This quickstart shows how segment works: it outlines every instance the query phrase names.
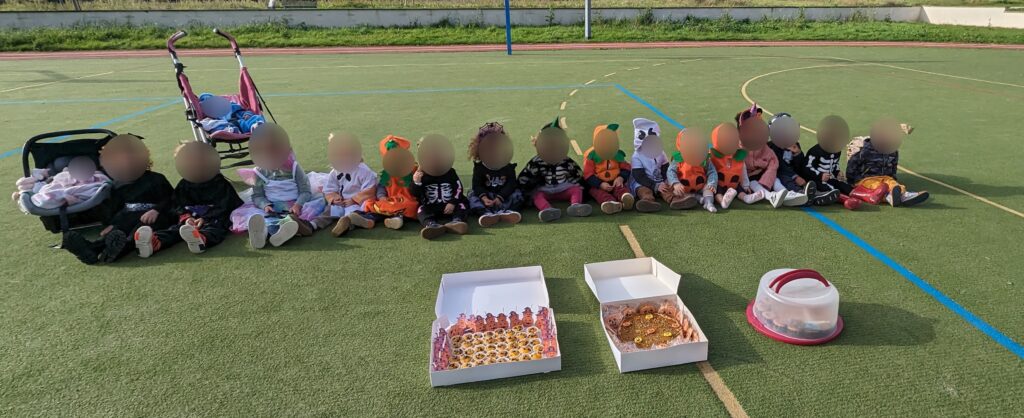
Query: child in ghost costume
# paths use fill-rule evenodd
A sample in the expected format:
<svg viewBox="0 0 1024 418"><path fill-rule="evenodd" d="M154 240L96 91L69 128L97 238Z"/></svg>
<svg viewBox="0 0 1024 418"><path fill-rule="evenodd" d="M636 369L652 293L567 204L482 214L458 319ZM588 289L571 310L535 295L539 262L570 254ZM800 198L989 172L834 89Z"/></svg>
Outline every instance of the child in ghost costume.
<svg viewBox="0 0 1024 418"><path fill-rule="evenodd" d="M682 130L677 134L676 143L677 152L673 154L667 174L667 181L672 188L675 197L670 206L674 209L689 209L701 204L708 212L717 213L713 196L717 188L718 176L713 164L709 162L708 142L703 133L691 128Z"/></svg>
<svg viewBox="0 0 1024 418"><path fill-rule="evenodd" d="M94 160L87 156L79 156L71 159L66 168L45 183L40 180L45 180L45 174L39 179L32 177L21 178L18 182L19 193L32 192L30 199L34 205L40 208L51 209L58 208L65 205L72 205L89 199L96 195L103 185L111 181L103 172L98 169Z"/></svg>
<svg viewBox="0 0 1024 418"><path fill-rule="evenodd" d="M505 132L502 125L496 122L489 122L480 128L475 136L471 138L468 149L469 157L474 162L472 188L468 198L472 215L478 216L478 224L482 227L489 227L501 222L516 224L522 220L520 212L525 200L517 181L516 164L511 162L513 155L513 145L510 138Z"/></svg>
<svg viewBox="0 0 1024 418"><path fill-rule="evenodd" d="M769 124L770 141L768 145L774 153L779 163L775 184L772 189L776 191L789 190L783 202L783 206L803 206L817 195L817 186L814 180L805 178L799 174L806 162L806 157L799 142L800 132L800 125L789 113L778 113L771 120Z"/></svg>
<svg viewBox="0 0 1024 418"><path fill-rule="evenodd" d="M660 138L661 130L656 122L643 118L637 118L633 120L634 132L634 151L631 161L631 174L629 180L629 188L636 199L636 210L640 212L654 212L662 210L662 206L657 200L657 195L670 204L675 200L672 188L666 180L669 161Z"/></svg>
<svg viewBox="0 0 1024 418"><path fill-rule="evenodd" d="M331 234L336 237L340 237L352 229L351 220L348 216L360 209L363 203L375 195L378 181L378 175L368 167L363 160L361 144L355 136L347 134L335 136L332 132L328 139L328 156L332 169L327 176L322 189L328 204L324 212L311 222L315 230L323 229L332 225Z"/></svg>
<svg viewBox="0 0 1024 418"><path fill-rule="evenodd" d="M854 210L860 206L861 199L849 196L854 188L840 178L840 159L842 148L849 143L849 128L845 120L837 116L832 115L824 118L819 124L817 130L817 144L808 150L805 164L799 172L805 178L813 179L819 184L817 197L813 200L815 205L828 205L840 201L847 209ZM878 194L876 200L882 199L882 194Z"/></svg>
<svg viewBox="0 0 1024 418"><path fill-rule="evenodd" d="M99 240L89 241L77 231L66 232L62 246L86 264L111 263L136 249L131 238L140 227L162 229L173 224L172 204L173 188L163 175L149 170L152 164L149 151L137 135L123 134L110 139L100 150L100 164L115 183L109 202L115 212L107 222Z"/></svg>
<svg viewBox="0 0 1024 418"><path fill-rule="evenodd" d="M257 209L262 209L262 213L252 215L247 218L249 240L253 249L263 249L267 242L277 248L297 236L311 236L314 230L310 222L300 217L303 206L313 198L308 178L298 162L293 160L293 152L288 134L279 125L268 123L259 126L254 130L250 142L250 154L255 165L254 170L256 177L252 195L252 203Z"/></svg>
<svg viewBox="0 0 1024 418"><path fill-rule="evenodd" d="M205 143L192 141L178 146L174 154L175 167L182 178L173 190L174 212L177 222L166 229L155 229L147 225L137 229L134 236L135 245L141 258L147 258L159 251L184 241L192 254L200 254L223 241L231 230L230 213L243 203L232 185L220 172L220 159L214 147Z"/></svg>
<svg viewBox="0 0 1024 418"><path fill-rule="evenodd" d="M753 192L744 161L747 156L747 151L740 148L740 141L739 132L735 126L726 122L717 126L712 132L712 147L710 151L710 160L718 175L715 199L721 208L727 209L736 197L747 204L753 204L765 198L762 191Z"/></svg>
<svg viewBox="0 0 1024 418"><path fill-rule="evenodd" d="M898 149L909 130L904 128L893 119L882 119L872 125L869 137L857 137L852 145L860 145L859 149L851 149L846 171L847 181L856 185L851 195L874 204L878 203L868 199L880 190L886 191L884 200L894 207L909 207L926 201L929 196L928 191L912 192L896 179L899 155Z"/></svg>
<svg viewBox="0 0 1024 418"><path fill-rule="evenodd" d="M383 169L380 174L375 196L363 202L362 208L348 215L352 225L360 228L371 229L375 227L377 223L383 221L386 228L398 230L402 228L405 218L416 219L419 207L419 203L411 190L413 183L413 174L417 169L415 158L409 149L411 145L405 138L389 135L379 142L379 151L382 156Z"/></svg>
<svg viewBox="0 0 1024 418"><path fill-rule="evenodd" d="M605 214L613 214L625 210L632 210L636 201L626 186L630 175L631 165L627 162L625 153L619 148L618 124L598 125L593 132L593 146L584 153L585 157L583 176L589 187L588 192L598 203Z"/></svg>
<svg viewBox="0 0 1024 418"><path fill-rule="evenodd" d="M531 196L534 205L539 211L538 215L541 222L550 222L561 218L561 210L551 206L550 201L569 201L570 205L567 210L568 216L585 217L592 213L592 207L588 204L583 203L582 171L578 164L568 156L569 140L557 117L553 122L545 125L533 140L537 155L530 160L518 176L518 181L522 190L532 192Z"/></svg>
<svg viewBox="0 0 1024 418"><path fill-rule="evenodd" d="M413 174L413 183L410 190L419 202L417 216L422 226L421 237L430 240L437 238L449 232L461 235L468 233L468 225L466 221L470 204L464 194L464 189L457 172L453 167L454 159L454 148L448 139L439 135L429 135L420 139L418 146L419 169Z"/></svg>
<svg viewBox="0 0 1024 418"><path fill-rule="evenodd" d="M773 191L777 178L777 173L779 162L773 150L768 146L769 136L769 128L762 118L763 110L755 104L752 107L737 114L735 118L740 134L740 145L747 153L744 162L750 182L750 188L756 193L762 193L773 208L781 207L789 191L783 187L778 191Z"/></svg>

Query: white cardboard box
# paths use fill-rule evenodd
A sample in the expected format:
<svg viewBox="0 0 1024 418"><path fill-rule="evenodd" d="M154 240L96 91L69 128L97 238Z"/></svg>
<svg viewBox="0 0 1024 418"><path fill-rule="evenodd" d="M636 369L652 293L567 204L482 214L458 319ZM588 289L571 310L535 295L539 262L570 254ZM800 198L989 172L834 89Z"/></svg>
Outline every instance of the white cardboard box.
<svg viewBox="0 0 1024 418"><path fill-rule="evenodd" d="M680 279L679 275L653 258L637 258L632 259L586 264L584 268L586 282L601 304L601 323L620 371L627 372L688 363L707 360L708 341L692 314L677 295ZM698 341L659 349L653 348L630 352L623 352L618 349L605 325L604 310L605 305L622 303L637 304L644 301L675 299L680 309L690 321L698 336Z"/></svg>
<svg viewBox="0 0 1024 418"><path fill-rule="evenodd" d="M557 339L557 328L550 305L543 272L540 266L525 267L446 274L442 276L435 307L436 320L432 323L430 351L440 328L447 329L459 314L507 313L512 310L520 311L529 306L535 314L543 306L550 310L552 325ZM537 360L482 365L463 369L435 371L429 366L432 352L428 353L428 369L432 387L443 386L561 370L560 348L556 356Z"/></svg>

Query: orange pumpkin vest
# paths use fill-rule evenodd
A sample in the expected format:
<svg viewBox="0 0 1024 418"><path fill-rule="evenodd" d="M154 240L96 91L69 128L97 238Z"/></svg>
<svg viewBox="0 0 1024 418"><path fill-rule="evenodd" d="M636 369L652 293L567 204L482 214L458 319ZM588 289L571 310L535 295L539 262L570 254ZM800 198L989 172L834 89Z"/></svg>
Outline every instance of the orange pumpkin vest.
<svg viewBox="0 0 1024 418"><path fill-rule="evenodd" d="M726 156L713 149L712 148L710 159L718 174L718 186L728 188L736 188L740 183L744 168L743 160L747 154L742 150L737 151L734 155Z"/></svg>
<svg viewBox="0 0 1024 418"><path fill-rule="evenodd" d="M403 216L409 218L415 218L419 207L418 201L411 193L409 187L411 183L411 175L404 179L390 178L385 186L387 195L384 199L371 198L363 203L362 211L378 214L390 217L395 216Z"/></svg>
<svg viewBox="0 0 1024 418"><path fill-rule="evenodd" d="M583 154L588 157L586 163L593 164L594 171L594 175L603 182L613 182L621 173L621 166L623 162L617 159L624 158L625 154L620 150L615 159L607 160L603 160L596 156L596 151L591 147ZM599 162L596 160L602 160Z"/></svg>
<svg viewBox="0 0 1024 418"><path fill-rule="evenodd" d="M705 170L702 165L691 165L685 162L678 162L676 166L677 174L680 182L684 187L685 193L698 193L702 191L706 185L707 179Z"/></svg>

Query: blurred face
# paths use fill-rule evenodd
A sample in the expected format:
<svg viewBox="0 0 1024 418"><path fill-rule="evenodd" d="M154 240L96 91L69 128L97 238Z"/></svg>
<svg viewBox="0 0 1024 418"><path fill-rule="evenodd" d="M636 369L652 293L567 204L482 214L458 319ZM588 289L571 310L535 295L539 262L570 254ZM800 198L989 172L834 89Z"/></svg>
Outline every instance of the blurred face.
<svg viewBox="0 0 1024 418"><path fill-rule="evenodd" d="M886 118L878 121L872 125L870 136L871 136L871 143L875 149L884 154L891 154L897 151L901 145L905 135L898 122L894 119Z"/></svg>
<svg viewBox="0 0 1024 418"><path fill-rule="evenodd" d="M732 124L722 124L717 127L713 133L714 148L719 152L727 156L735 154L739 147L739 132Z"/></svg>
<svg viewBox="0 0 1024 418"><path fill-rule="evenodd" d="M478 156L482 164L490 170L497 170L508 165L511 161L513 156L513 145L510 138L506 134L500 133L494 133L481 138L477 150Z"/></svg>
<svg viewBox="0 0 1024 418"><path fill-rule="evenodd" d="M148 170L150 154L148 149L139 138L128 134L122 134L111 139L102 149L100 155L100 163L113 180L124 183L133 182L138 179Z"/></svg>
<svg viewBox="0 0 1024 418"><path fill-rule="evenodd" d="M73 178L79 182L86 182L92 179L97 167L93 159L85 156L80 156L72 159L68 164L67 169L72 178Z"/></svg>
<svg viewBox="0 0 1024 418"><path fill-rule="evenodd" d="M598 131L595 134L593 146L595 151L600 158L604 160L610 160L614 158L620 150L618 132L606 128Z"/></svg>
<svg viewBox="0 0 1024 418"><path fill-rule="evenodd" d="M689 128L681 132L677 142L677 147L682 157L684 162L693 165L697 165L703 162L708 152L708 143L705 134L696 128Z"/></svg>
<svg viewBox="0 0 1024 418"><path fill-rule="evenodd" d="M785 149L791 147L798 142L800 134L800 128L798 122L794 119L790 117L782 117L774 121L770 126L770 134L771 142L780 148Z"/></svg>
<svg viewBox="0 0 1024 418"><path fill-rule="evenodd" d="M648 158L654 159L661 155L664 151L664 145L662 139L657 134L651 134L644 138L639 151L643 155Z"/></svg>
<svg viewBox="0 0 1024 418"><path fill-rule="evenodd" d="M740 140L742 148L752 151L758 151L762 149L767 145L769 138L769 130L767 125L761 117L755 116L744 121L740 130Z"/></svg>
<svg viewBox="0 0 1024 418"><path fill-rule="evenodd" d="M407 149L399 147L395 147L387 151L382 158L382 164L386 173L390 176L396 178L402 178L412 173L415 167L415 159L412 153Z"/></svg>
<svg viewBox="0 0 1024 418"><path fill-rule="evenodd" d="M188 142L179 147L174 157L175 166L180 176L184 179L192 183L204 183L211 180L219 173L220 167L220 159L214 147L200 142Z"/></svg>
<svg viewBox="0 0 1024 418"><path fill-rule="evenodd" d="M823 150L830 153L839 153L850 142L850 131L848 125L845 120L838 116L832 115L823 119L820 123L818 128L817 139L818 143Z"/></svg>
<svg viewBox="0 0 1024 418"><path fill-rule="evenodd" d="M290 144L290 140L284 129L277 125L268 123L261 125L254 131L249 145L251 158L256 166L264 169L273 170L279 169L284 166L292 151Z"/></svg>
<svg viewBox="0 0 1024 418"><path fill-rule="evenodd" d="M355 136L347 133L342 133L331 137L328 144L328 157L332 168L341 172L354 172L363 159L361 144Z"/></svg>
<svg viewBox="0 0 1024 418"><path fill-rule="evenodd" d="M454 161L454 149L452 144L446 137L439 135L428 135L420 140L418 148L418 157L421 169L426 173L432 176L441 176L448 172L452 168Z"/></svg>
<svg viewBox="0 0 1024 418"><path fill-rule="evenodd" d="M544 161L549 164L558 164L567 158L569 147L570 147L569 140L564 130L557 128L550 127L544 129L537 135L536 146L538 156Z"/></svg>

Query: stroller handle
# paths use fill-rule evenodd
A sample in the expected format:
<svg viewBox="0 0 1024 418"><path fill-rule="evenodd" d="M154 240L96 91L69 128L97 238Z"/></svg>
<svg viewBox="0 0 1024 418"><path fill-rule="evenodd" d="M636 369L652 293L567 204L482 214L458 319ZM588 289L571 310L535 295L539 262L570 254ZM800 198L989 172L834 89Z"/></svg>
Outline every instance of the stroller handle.
<svg viewBox="0 0 1024 418"><path fill-rule="evenodd" d="M240 54L240 49L234 37L228 33L220 30L219 28L214 28L213 33L224 38L228 40L235 54L238 55Z"/></svg>
<svg viewBox="0 0 1024 418"><path fill-rule="evenodd" d="M185 31L178 31L170 37L167 41L167 49L172 55L176 55L175 44L178 40L187 36L189 34Z"/></svg>
<svg viewBox="0 0 1024 418"><path fill-rule="evenodd" d="M45 139L92 134L102 134L109 138L116 136L115 132L106 129L90 128L88 129L82 129L51 132L42 134L31 137L24 145L22 151L22 161L24 177L29 177L31 173L29 162L29 157L31 153L31 146L36 143Z"/></svg>

